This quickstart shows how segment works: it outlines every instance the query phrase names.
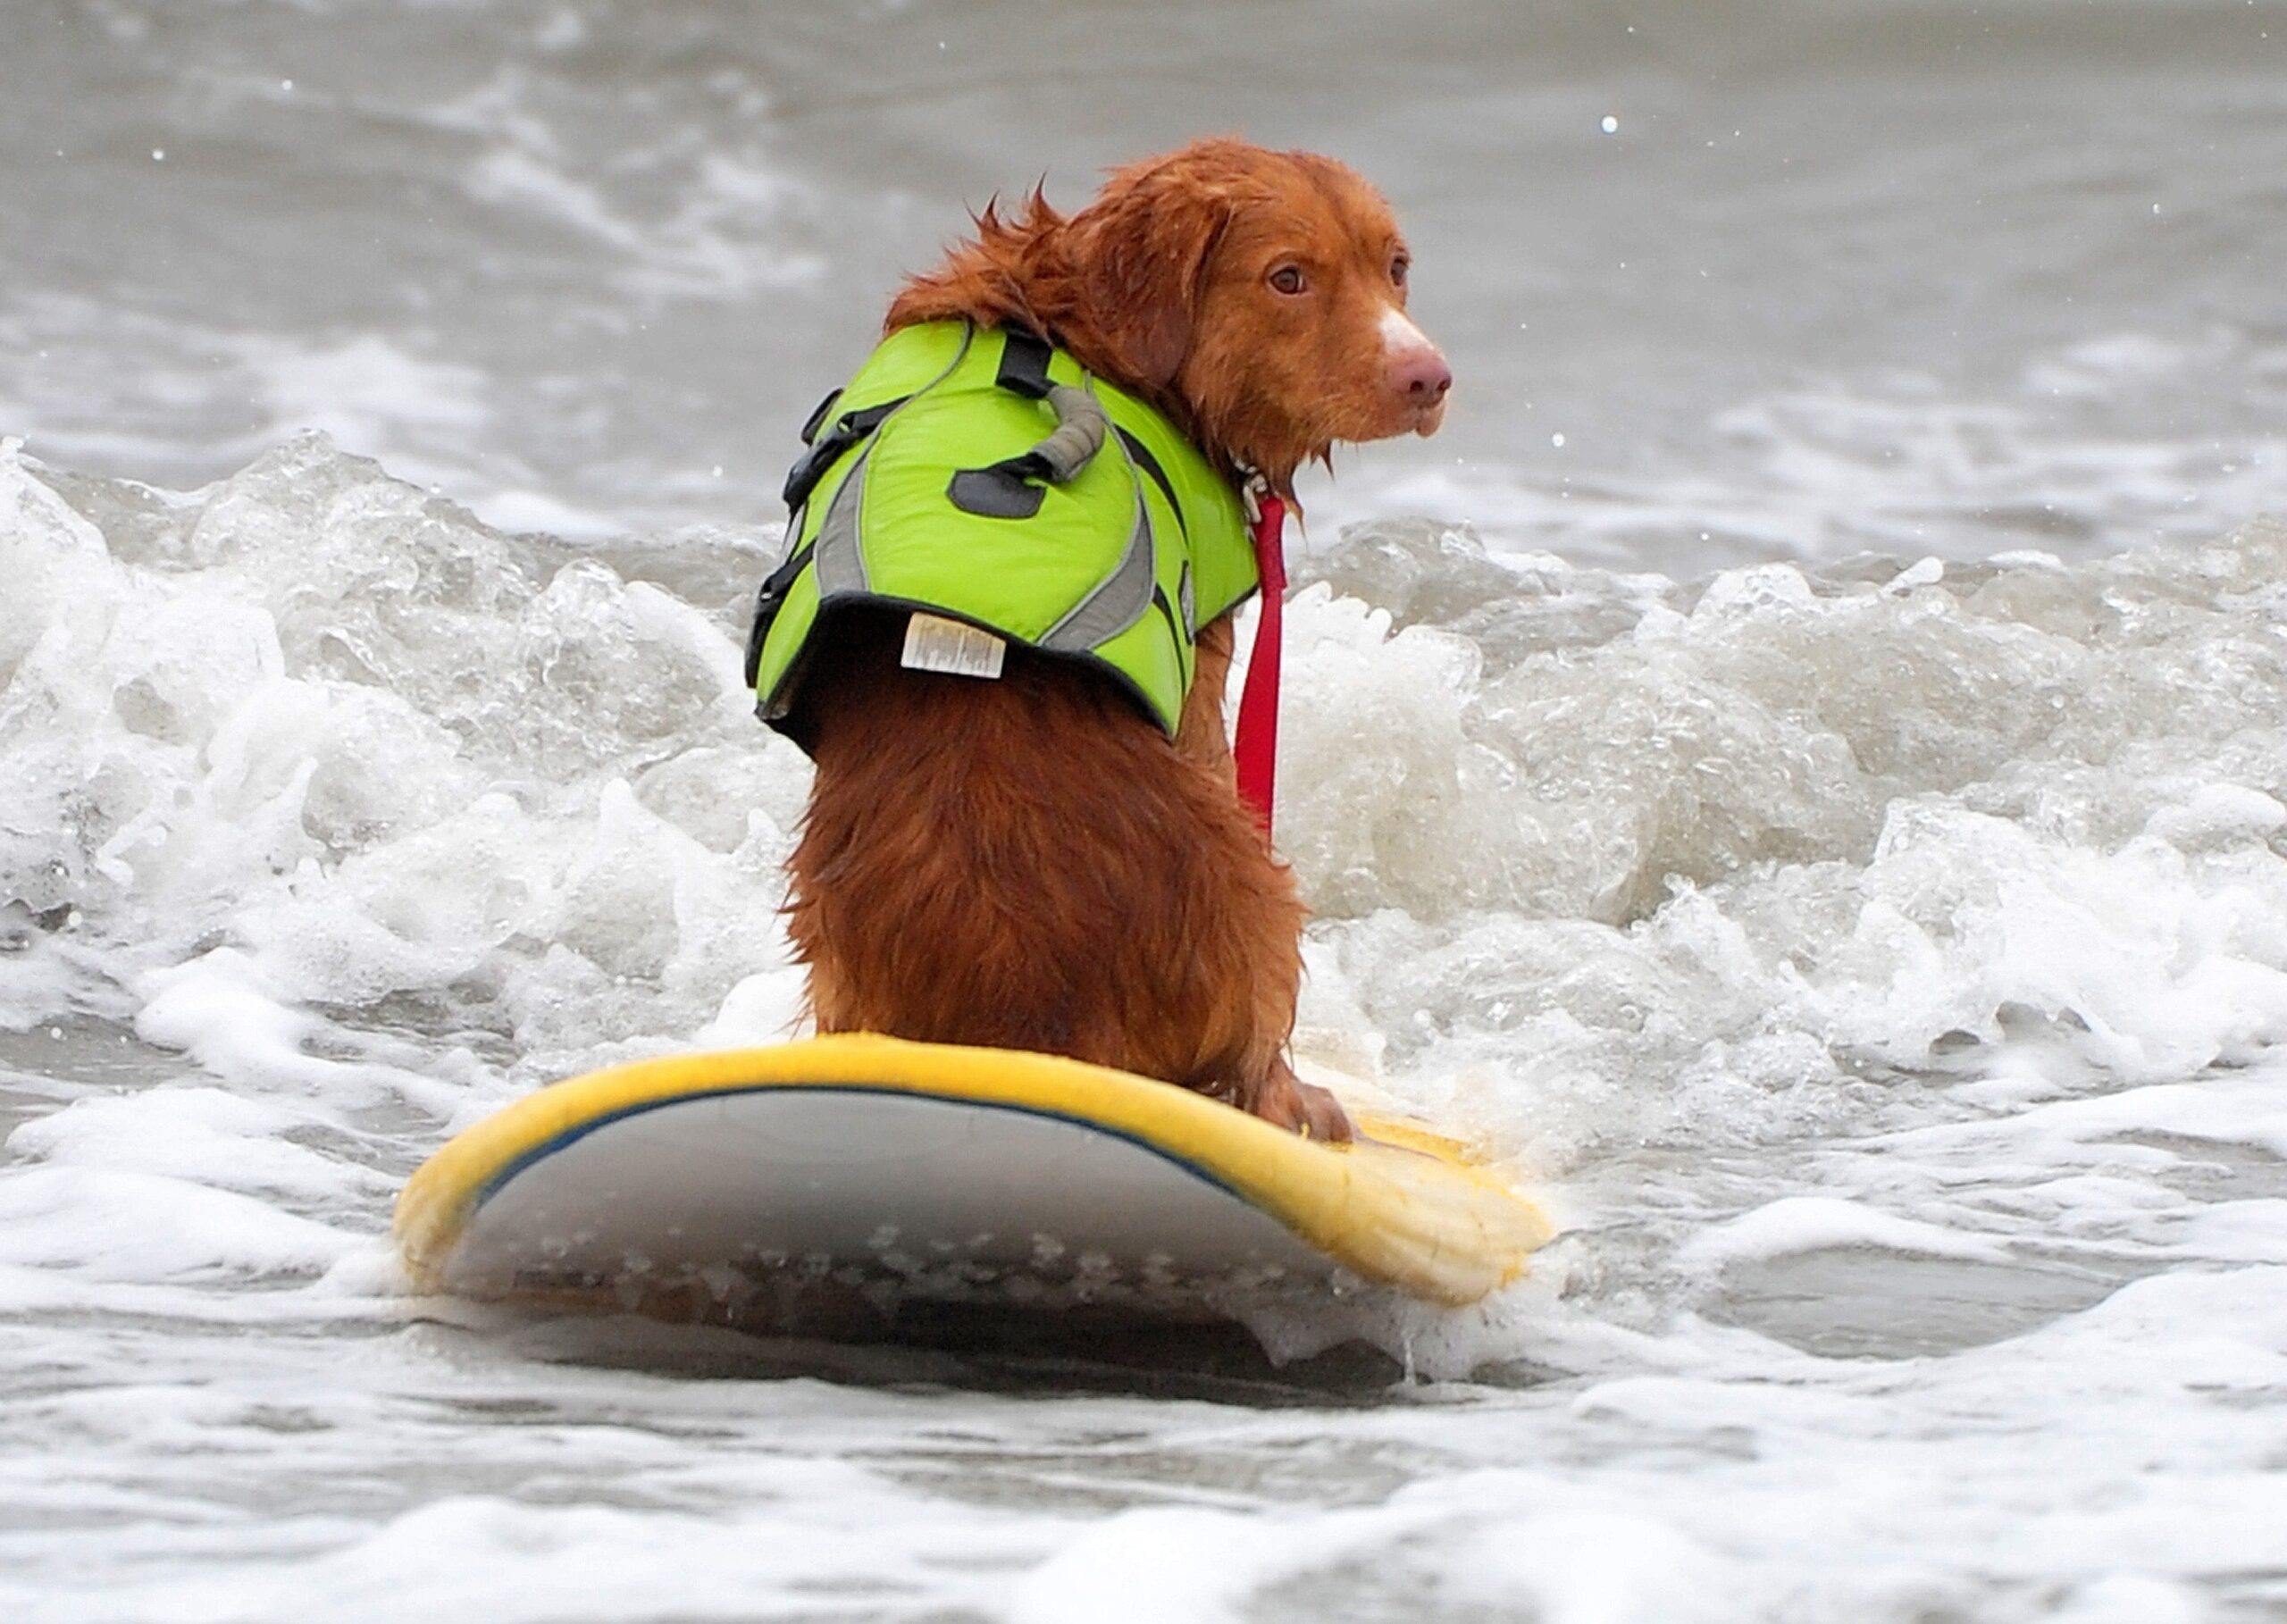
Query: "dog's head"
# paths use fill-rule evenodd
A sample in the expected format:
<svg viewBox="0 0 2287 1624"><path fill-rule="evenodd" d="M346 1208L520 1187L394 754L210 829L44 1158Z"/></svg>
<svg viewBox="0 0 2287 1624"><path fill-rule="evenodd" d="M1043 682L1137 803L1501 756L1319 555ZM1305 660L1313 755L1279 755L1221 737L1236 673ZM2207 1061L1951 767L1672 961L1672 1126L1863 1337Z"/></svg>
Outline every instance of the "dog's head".
<svg viewBox="0 0 2287 1624"><path fill-rule="evenodd" d="M912 280L891 311L890 326L954 314L1043 330L1093 371L1149 398L1177 417L1212 456L1263 473L1282 491L1303 461L1327 457L1334 443L1436 431L1452 378L1441 353L1406 314L1409 253L1386 201L1356 172L1326 157L1213 138L1114 172L1095 201L1067 220L1035 194L1022 216L1006 219L990 207L978 217L979 235L937 271Z"/></svg>
<svg viewBox="0 0 2287 1624"><path fill-rule="evenodd" d="M1172 393L1208 443L1284 485L1302 461L1326 456L1334 443L1436 431L1452 378L1441 353L1406 314L1410 255L1386 203L1361 176L1331 159L1215 139L1116 172L1097 200L1065 225L1066 255L1089 294L1089 324L1110 352L1110 370L1154 393Z"/></svg>

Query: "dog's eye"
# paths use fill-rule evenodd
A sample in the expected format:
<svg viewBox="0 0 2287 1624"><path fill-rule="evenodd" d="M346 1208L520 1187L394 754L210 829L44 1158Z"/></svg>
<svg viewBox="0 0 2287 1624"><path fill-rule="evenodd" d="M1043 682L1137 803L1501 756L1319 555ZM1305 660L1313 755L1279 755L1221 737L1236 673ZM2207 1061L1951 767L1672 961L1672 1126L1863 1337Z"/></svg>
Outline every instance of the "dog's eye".
<svg viewBox="0 0 2287 1624"><path fill-rule="evenodd" d="M1394 258L1390 269L1390 275L1393 285L1402 289L1406 286L1410 266L1410 259L1402 255Z"/></svg>
<svg viewBox="0 0 2287 1624"><path fill-rule="evenodd" d="M1272 287L1280 293L1287 295L1297 295L1305 290L1306 280L1303 272L1299 266L1289 264L1281 265L1271 272L1268 280Z"/></svg>

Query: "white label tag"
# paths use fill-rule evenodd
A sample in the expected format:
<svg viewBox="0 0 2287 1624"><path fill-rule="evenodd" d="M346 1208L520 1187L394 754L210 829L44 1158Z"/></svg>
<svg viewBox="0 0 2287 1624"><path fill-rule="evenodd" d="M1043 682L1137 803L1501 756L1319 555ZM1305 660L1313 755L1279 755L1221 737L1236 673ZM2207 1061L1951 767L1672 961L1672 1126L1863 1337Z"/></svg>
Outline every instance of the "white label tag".
<svg viewBox="0 0 2287 1624"><path fill-rule="evenodd" d="M1001 674L1006 646L1003 639L959 621L916 611L910 615L901 662L906 668L995 680Z"/></svg>

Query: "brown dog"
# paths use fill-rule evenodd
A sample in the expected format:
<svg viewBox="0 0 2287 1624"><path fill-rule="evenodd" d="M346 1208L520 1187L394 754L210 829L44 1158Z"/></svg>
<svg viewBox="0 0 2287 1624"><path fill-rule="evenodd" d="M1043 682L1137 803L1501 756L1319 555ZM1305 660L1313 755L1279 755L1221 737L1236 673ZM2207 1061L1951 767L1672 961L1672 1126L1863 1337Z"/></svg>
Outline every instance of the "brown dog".
<svg viewBox="0 0 2287 1624"><path fill-rule="evenodd" d="M1196 676L1173 743L1098 673L1016 647L999 682L901 668L902 612L847 611L831 627L831 671L808 685L816 783L792 866L790 923L819 1028L1065 1054L1204 1091L1278 1124L1325 1138L1348 1138L1347 1118L1328 1094L1297 1081L1285 1056L1297 1001L1304 907L1236 791L1221 711L1233 640L1229 615L1200 631ZM1029 328L1164 412L1235 483L1251 470L1283 496L1304 461L1327 458L1333 444L1436 430L1451 378L1441 355L1404 314L1408 255L1386 205L1360 176L1329 159L1214 139L1116 172L1094 203L1066 219L1035 193L1017 218L985 208L976 237L897 295L885 328L951 318Z"/></svg>

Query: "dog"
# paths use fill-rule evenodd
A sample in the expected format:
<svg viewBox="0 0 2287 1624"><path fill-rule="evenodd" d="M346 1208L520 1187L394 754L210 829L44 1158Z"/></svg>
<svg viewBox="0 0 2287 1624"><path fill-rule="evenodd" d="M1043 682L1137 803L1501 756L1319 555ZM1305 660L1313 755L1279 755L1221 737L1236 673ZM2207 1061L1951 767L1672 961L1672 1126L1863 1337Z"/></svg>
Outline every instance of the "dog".
<svg viewBox="0 0 2287 1624"><path fill-rule="evenodd" d="M1352 1127L1333 1096L1296 1078L1286 1056L1298 995L1304 905L1236 789L1221 708L1234 639L1229 613L1198 630L1195 676L1172 740L1100 674L1018 644L993 682L904 668L899 656L907 613L868 605L844 610L823 633L828 663L807 686L805 726L817 774L795 852L786 917L818 1029L1062 1054L1205 1092L1278 1126L1323 1140L1347 1140ZM889 308L884 331L950 319L1036 334L1169 418L1235 487L1251 476L1288 499L1296 472L1337 443L1436 431L1452 379L1442 354L1406 314L1409 254L1386 203L1361 177L1333 159L1213 138L1114 172L1093 202L1066 217L1038 189L1008 213L990 203L939 266L906 280Z"/></svg>

